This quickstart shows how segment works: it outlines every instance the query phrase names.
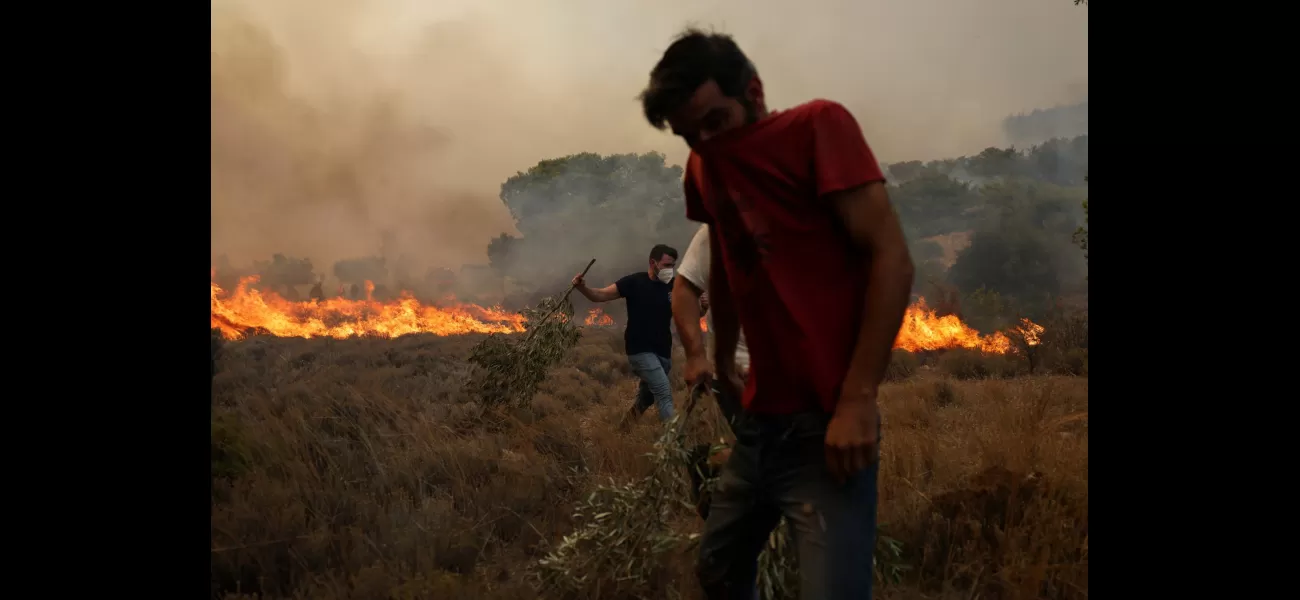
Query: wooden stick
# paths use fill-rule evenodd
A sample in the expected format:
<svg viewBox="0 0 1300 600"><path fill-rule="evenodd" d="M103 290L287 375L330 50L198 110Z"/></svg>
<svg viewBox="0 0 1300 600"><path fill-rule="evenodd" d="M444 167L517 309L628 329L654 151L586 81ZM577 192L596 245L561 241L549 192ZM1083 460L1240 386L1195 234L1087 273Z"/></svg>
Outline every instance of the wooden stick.
<svg viewBox="0 0 1300 600"><path fill-rule="evenodd" d="M566 301L568 297L575 288L577 286L571 285L566 292L562 298L560 304L562 305L564 301ZM596 260L594 257L588 264L581 274L584 278L588 272L593 265ZM553 312L559 308L557 307L551 311Z"/></svg>
<svg viewBox="0 0 1300 600"><path fill-rule="evenodd" d="M572 283L559 302L547 314L537 321L532 330L522 343L527 343L537 331L540 324L552 316L564 304L571 293L576 288ZM580 275L585 276L596 260L594 257Z"/></svg>

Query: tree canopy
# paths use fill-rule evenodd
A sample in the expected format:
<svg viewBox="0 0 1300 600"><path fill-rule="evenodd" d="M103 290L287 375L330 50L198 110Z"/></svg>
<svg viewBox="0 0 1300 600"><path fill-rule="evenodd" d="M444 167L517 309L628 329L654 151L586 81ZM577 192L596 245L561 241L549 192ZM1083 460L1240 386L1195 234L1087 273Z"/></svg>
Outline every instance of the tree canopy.
<svg viewBox="0 0 1300 600"><path fill-rule="evenodd" d="M1086 294L1086 254L1081 257L1076 244L1086 245L1086 216L1088 140L1086 135L1068 139L1051 139L1022 151L1014 148L989 148L973 156L925 162L911 161L885 165L891 183L889 191L907 235L918 270L916 292L952 285L971 303L990 304L988 298L998 298L997 305L1014 306L1031 316L1049 307L1052 300L1066 294ZM956 234L969 237L969 245L959 251L951 265L945 265L942 248L933 241Z"/></svg>
<svg viewBox="0 0 1300 600"><path fill-rule="evenodd" d="M592 257L598 260L589 277L594 284L645 268L650 249L656 244L665 243L682 253L698 226L685 218L681 166L667 165L663 154L653 153L603 155L584 153L543 161L509 179L502 185L500 197L510 212L521 235L517 237L504 233L490 241L487 249L490 263L498 273L531 283L541 291L563 285Z"/></svg>
<svg viewBox="0 0 1300 600"><path fill-rule="evenodd" d="M1086 294L1086 261L1076 245L1076 232L1086 225L1088 138L1084 135L1068 139L1051 139L1024 149L988 148L975 155L927 162L909 161L885 165L891 198L897 209L918 268L916 291L948 289L973 303L1016 307L1031 316L1062 295ZM605 285L628 273L644 270L651 246L663 242L683 253L698 225L685 220L681 167L668 165L660 153L608 155L585 153L542 161L504 182L500 197L514 218L520 235L502 234L490 240L487 250L493 269L544 294L557 290L593 256L598 264L587 277L592 285Z"/></svg>

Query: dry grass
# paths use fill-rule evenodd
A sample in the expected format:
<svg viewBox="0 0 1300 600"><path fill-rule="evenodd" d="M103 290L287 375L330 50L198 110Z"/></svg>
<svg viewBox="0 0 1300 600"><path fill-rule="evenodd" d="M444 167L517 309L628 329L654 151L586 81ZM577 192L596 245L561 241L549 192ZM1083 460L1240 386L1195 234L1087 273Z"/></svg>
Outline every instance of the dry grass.
<svg viewBox="0 0 1300 600"><path fill-rule="evenodd" d="M651 410L628 433L616 428L635 391L616 330L590 330L569 358L549 376L528 408L483 408L461 390L469 372L465 360L476 337L337 340L256 339L224 345L214 380L213 431L212 592L213 598L535 598L529 567L573 527L572 507L598 483L644 477L658 424ZM1087 594L1087 378L1042 376L965 381L950 378L942 368L916 364L895 374L881 396L885 422L880 515L883 530L903 543L904 580L882 586L882 598L1084 598ZM635 591L646 598L699 598L692 574L693 551L682 551L664 569L654 588ZM726 428L709 402L692 429L696 440L717 439ZM700 520L684 508L679 523L684 530L698 531ZM686 395L677 380L679 402Z"/></svg>

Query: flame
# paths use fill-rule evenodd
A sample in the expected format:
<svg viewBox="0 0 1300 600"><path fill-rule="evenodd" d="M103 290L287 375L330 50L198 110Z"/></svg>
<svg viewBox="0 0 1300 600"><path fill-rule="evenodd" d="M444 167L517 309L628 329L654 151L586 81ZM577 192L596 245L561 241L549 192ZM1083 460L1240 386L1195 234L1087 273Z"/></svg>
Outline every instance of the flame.
<svg viewBox="0 0 1300 600"><path fill-rule="evenodd" d="M999 332L985 336L961 322L956 315L937 316L936 312L928 307L924 298L920 298L916 303L907 308L902 326L894 344L895 348L911 352L960 348L976 349L987 353L1004 354L1012 350L1011 339ZM1027 346L1035 346L1040 343L1039 337L1045 329L1027 319L1021 319L1021 324L1011 331L1022 338ZM701 331L708 332L707 318L703 316L700 320Z"/></svg>
<svg viewBox="0 0 1300 600"><path fill-rule="evenodd" d="M608 315L603 313L603 311L598 307L593 307L588 311L588 315L585 320L585 325L605 327L614 325L614 320Z"/></svg>
<svg viewBox="0 0 1300 600"><path fill-rule="evenodd" d="M233 293L227 293L215 283L211 283L211 327L220 329L226 339L241 339L250 330L261 330L279 337L323 337L344 338L367 335L393 337L416 333L431 333L442 336L472 333L511 333L525 331L523 315L466 303L445 307L423 305L408 293L403 293L402 298L392 302L377 302L372 299L374 284L368 280L365 285L367 300L335 298L319 301L295 302L286 300L274 293L258 291L249 287L258 280L255 276L242 278Z"/></svg>
<svg viewBox="0 0 1300 600"><path fill-rule="evenodd" d="M211 283L211 326L220 330L225 339L241 339L251 330L258 330L280 337L321 337L344 338L370 335L390 338L413 333L431 333L442 336L472 333L515 333L525 331L523 315L466 303L443 307L422 304L405 291L397 302L380 302L373 300L374 283L365 281L366 300L331 299L300 302L288 301L274 293L251 289L258 277L242 277L233 293L228 293L215 283ZM939 317L922 299L908 307L894 348L912 352L958 348L976 349L987 353L1004 354L1012 349L1011 339L999 332L984 337L953 315ZM1038 346L1044 327L1022 318L1021 323L1010 331L1030 346ZM614 320L597 306L589 310L584 322L589 326L607 327L614 325ZM700 328L707 333L707 318L701 317Z"/></svg>
<svg viewBox="0 0 1300 600"><path fill-rule="evenodd" d="M1044 328L1026 318L1021 318L1021 324L1014 329L1017 334L1022 336L1027 346L1037 346L1040 342L1040 335L1044 332Z"/></svg>
<svg viewBox="0 0 1300 600"><path fill-rule="evenodd" d="M1011 339L999 332L985 336L961 322L956 315L937 316L921 297L917 303L907 308L903 323L895 342L894 348L913 352L957 348L976 349L986 353L1005 354L1012 349ZM1022 319L1022 324L1015 331L1024 337L1028 345L1036 345L1043 328L1027 319Z"/></svg>

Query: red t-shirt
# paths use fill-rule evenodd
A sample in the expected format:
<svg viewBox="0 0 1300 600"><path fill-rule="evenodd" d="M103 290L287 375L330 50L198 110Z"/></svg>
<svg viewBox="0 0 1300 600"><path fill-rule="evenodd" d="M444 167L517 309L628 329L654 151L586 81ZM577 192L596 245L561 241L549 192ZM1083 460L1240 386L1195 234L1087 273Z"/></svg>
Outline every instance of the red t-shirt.
<svg viewBox="0 0 1300 600"><path fill-rule="evenodd" d="M709 224L721 237L722 256L733 300L750 352L751 368L743 399L744 408L758 413L783 414L812 410L833 411L855 347L862 315L866 281L864 258L854 247L825 195L885 179L854 117L839 103L817 99L699 143L688 159L684 185L688 219Z"/></svg>

